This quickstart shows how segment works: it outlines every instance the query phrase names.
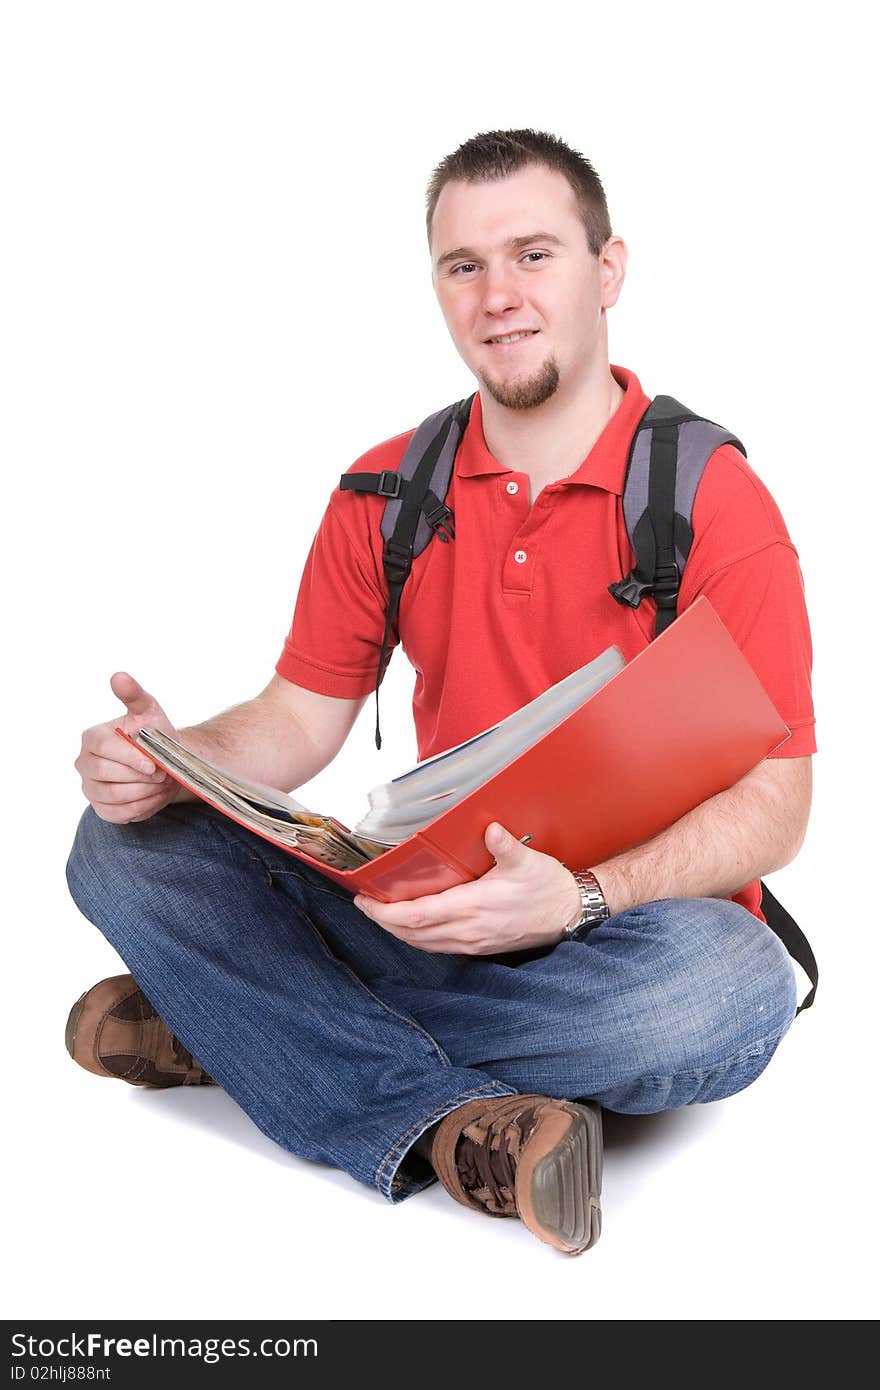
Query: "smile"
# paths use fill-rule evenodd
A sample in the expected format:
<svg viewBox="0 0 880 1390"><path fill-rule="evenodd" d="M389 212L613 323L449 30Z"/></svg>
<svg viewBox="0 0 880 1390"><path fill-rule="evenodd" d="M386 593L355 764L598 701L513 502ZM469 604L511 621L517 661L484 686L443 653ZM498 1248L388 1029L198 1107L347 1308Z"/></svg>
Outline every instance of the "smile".
<svg viewBox="0 0 880 1390"><path fill-rule="evenodd" d="M515 333L502 335L487 340L487 345L498 347L505 347L510 346L518 342L535 335L539 330L526 330Z"/></svg>

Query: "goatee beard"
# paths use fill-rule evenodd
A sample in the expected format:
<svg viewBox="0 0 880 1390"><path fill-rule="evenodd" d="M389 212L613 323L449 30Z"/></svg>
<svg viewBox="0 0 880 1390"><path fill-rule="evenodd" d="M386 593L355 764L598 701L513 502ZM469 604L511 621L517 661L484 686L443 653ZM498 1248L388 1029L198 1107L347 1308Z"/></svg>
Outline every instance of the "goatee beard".
<svg viewBox="0 0 880 1390"><path fill-rule="evenodd" d="M516 410L524 410L539 406L552 396L558 388L560 379L558 367L553 358L548 358L535 376L526 381L515 381L509 384L496 382L487 376L481 376L480 380L494 400L504 407Z"/></svg>

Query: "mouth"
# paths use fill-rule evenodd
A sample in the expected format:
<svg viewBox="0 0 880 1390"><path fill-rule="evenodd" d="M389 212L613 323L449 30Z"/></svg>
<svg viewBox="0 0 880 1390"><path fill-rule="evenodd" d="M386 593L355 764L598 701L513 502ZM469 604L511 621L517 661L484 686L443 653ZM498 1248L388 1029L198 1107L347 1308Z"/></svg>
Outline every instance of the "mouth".
<svg viewBox="0 0 880 1390"><path fill-rule="evenodd" d="M540 330L523 330L514 333L501 335L485 340L485 344L497 350L503 350L512 348L536 335Z"/></svg>

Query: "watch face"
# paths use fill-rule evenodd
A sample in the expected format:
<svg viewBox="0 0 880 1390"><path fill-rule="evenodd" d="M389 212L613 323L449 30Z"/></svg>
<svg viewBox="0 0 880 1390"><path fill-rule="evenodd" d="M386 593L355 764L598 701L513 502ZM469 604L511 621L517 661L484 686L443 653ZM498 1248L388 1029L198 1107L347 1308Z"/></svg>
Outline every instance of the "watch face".
<svg viewBox="0 0 880 1390"><path fill-rule="evenodd" d="M598 924L594 919L581 922L569 932L567 939L574 940L580 940L587 936L590 931Z"/></svg>

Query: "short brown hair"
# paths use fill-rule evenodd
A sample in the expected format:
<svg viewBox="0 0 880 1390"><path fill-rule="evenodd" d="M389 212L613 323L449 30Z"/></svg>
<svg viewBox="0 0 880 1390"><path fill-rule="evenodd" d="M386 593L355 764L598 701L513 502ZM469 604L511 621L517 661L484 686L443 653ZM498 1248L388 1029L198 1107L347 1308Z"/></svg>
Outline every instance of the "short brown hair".
<svg viewBox="0 0 880 1390"><path fill-rule="evenodd" d="M598 256L612 232L604 190L600 178L589 161L554 135L529 129L512 129L480 133L468 140L441 161L434 171L427 189L426 222L429 242L434 214L441 190L449 181L458 180L476 183L502 179L530 165L543 165L564 175L573 191L578 209L586 230L588 246L594 256Z"/></svg>

